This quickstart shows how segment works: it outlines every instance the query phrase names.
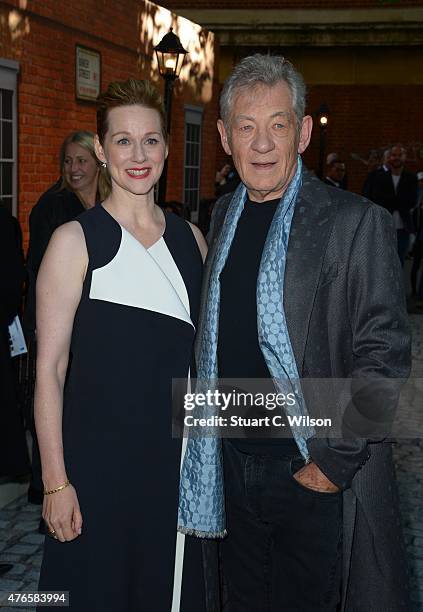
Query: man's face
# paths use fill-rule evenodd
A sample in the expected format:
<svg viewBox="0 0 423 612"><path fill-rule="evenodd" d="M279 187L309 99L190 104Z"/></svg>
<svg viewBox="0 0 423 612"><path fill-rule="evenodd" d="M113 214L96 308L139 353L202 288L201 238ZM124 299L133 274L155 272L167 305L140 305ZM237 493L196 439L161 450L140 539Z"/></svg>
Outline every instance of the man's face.
<svg viewBox="0 0 423 612"><path fill-rule="evenodd" d="M328 175L332 180L336 182L341 183L345 176L346 168L345 169L345 164L342 162L335 162L329 167L328 171Z"/></svg>
<svg viewBox="0 0 423 612"><path fill-rule="evenodd" d="M403 149L398 146L394 146L390 151L387 162L389 167L393 169L398 169L402 168L405 162L405 155Z"/></svg>
<svg viewBox="0 0 423 612"><path fill-rule="evenodd" d="M308 145L311 137L312 123L311 116L304 117L300 131L292 105L291 93L287 85L282 82L271 87L259 84L252 89L241 90L235 97L229 129L225 129L222 120L217 121L224 151L231 156L242 181L246 185L250 198L255 201L265 201L281 197L295 173L297 165L297 153L302 153Z"/></svg>

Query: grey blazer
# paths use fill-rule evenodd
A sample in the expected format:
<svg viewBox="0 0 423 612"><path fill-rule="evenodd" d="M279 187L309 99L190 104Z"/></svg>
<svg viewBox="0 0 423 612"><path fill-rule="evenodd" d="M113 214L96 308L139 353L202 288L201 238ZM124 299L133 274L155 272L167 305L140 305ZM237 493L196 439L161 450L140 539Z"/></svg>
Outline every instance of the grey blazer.
<svg viewBox="0 0 423 612"><path fill-rule="evenodd" d="M287 324L298 370L304 378L379 378L399 380L408 378L411 362L411 341L401 271L396 249L396 238L389 213L365 199L349 192L328 187L304 169L302 187L297 200L289 241L284 285L284 306ZM407 570L400 523L390 443L381 436L372 438L372 443L357 436L351 439L315 438L307 442L312 458L324 473L344 491L343 578L342 609L348 612L383 612L409 609ZM208 237L209 251L205 266L201 309L197 340L202 334L208 282L214 258L216 244L232 195L228 193L216 202ZM218 588L216 544L205 542L204 546L206 579L208 590L208 611L221 610ZM400 387L394 385L384 397L384 402L373 410L371 418L378 420L382 409L392 419ZM356 417L367 409L365 404L355 413Z"/></svg>

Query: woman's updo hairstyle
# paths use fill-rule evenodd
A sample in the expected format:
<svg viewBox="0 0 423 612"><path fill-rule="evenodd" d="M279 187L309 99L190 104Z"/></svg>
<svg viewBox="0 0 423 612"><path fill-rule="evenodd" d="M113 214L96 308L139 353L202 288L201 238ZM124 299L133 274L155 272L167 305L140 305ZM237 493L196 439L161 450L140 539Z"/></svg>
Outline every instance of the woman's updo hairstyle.
<svg viewBox="0 0 423 612"><path fill-rule="evenodd" d="M117 81L110 83L106 91L101 94L98 99L97 116L97 133L101 144L104 145L104 139L108 129L108 114L111 109L122 106L139 105L151 109L156 110L160 116L161 130L165 142L167 142L166 117L161 95L155 87L147 80L139 80L131 78L123 82Z"/></svg>

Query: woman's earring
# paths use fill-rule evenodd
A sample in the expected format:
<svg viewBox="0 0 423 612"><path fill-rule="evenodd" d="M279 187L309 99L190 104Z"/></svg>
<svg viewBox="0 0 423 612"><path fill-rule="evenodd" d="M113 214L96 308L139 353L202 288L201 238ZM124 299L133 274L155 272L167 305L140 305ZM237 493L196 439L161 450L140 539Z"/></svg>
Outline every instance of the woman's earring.
<svg viewBox="0 0 423 612"><path fill-rule="evenodd" d="M101 162L101 166L104 168L108 167L107 166L107 164L104 160L104 162Z"/></svg>

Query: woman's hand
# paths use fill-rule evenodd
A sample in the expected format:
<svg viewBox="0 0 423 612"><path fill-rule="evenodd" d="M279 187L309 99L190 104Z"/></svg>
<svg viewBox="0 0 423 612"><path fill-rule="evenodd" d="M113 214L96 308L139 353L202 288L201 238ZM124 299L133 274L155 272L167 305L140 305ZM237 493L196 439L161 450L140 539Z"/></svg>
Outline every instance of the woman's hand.
<svg viewBox="0 0 423 612"><path fill-rule="evenodd" d="M60 542L70 541L76 539L82 532L82 517L76 492L73 486L69 485L64 489L53 494L44 496L43 511L42 515L47 525L48 530L51 535L55 535Z"/></svg>
<svg viewBox="0 0 423 612"><path fill-rule="evenodd" d="M34 414L42 466L43 484L48 492L67 480L62 438L63 390L68 364L74 317L80 301L88 258L82 226L74 221L61 226L54 232L42 262L37 280L37 373L34 404ZM62 542L73 540L81 533L82 519L75 490L70 484L61 490L44 497L43 516L51 533Z"/></svg>

